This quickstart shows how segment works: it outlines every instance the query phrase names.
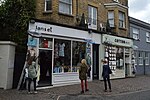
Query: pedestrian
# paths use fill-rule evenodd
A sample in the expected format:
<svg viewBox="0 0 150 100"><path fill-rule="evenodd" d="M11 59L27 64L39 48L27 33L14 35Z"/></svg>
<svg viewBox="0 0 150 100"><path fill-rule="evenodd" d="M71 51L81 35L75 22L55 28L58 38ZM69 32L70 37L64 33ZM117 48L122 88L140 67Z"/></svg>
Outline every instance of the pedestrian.
<svg viewBox="0 0 150 100"><path fill-rule="evenodd" d="M29 94L32 93L30 89L32 81L33 81L34 85L34 93L37 93L36 88L36 82L37 76L36 65L34 61L32 61L32 64L27 66L28 72L28 79L27 77L28 83L28 92Z"/></svg>
<svg viewBox="0 0 150 100"><path fill-rule="evenodd" d="M103 62L103 66L102 77L103 77L105 90L103 91L107 92L107 81L108 83L110 93L112 91L111 88L110 75L111 73L112 75L112 72L108 64L108 62L106 58L105 60L101 61Z"/></svg>
<svg viewBox="0 0 150 100"><path fill-rule="evenodd" d="M82 59L81 64L79 70L79 78L81 81L81 90L82 88L81 94L84 93L84 85L85 83L85 91L89 91L89 89L87 87L87 76L88 66L85 59ZM86 82L84 82L84 81L85 81Z"/></svg>

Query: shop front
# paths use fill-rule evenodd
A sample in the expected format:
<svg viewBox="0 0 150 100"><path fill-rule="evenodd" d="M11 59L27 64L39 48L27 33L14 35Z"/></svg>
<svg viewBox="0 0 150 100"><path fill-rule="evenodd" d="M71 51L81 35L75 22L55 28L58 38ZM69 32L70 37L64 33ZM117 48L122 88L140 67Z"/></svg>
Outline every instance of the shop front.
<svg viewBox="0 0 150 100"><path fill-rule="evenodd" d="M131 70L132 72L132 66L131 62L133 50L132 49L133 43L132 39L120 37L104 34L103 34L102 38L103 48L104 54L102 58L107 59L109 61L109 65L112 71L111 78L111 79L118 78L124 78L128 76L131 76L132 75Z"/></svg>
<svg viewBox="0 0 150 100"><path fill-rule="evenodd" d="M92 48L93 44L100 44L100 38L96 38L101 36L100 35L95 33L88 33L88 31L81 30L73 28L65 27L64 26L47 23L39 22L40 21L35 21L35 23L29 23L29 28L28 47L29 49L34 48L36 52L36 54L38 58L36 62L36 63L40 70L39 73L38 82L38 86L53 85L62 85L76 83L80 81L79 78L78 71L81 60L82 59L86 59L88 64L92 69L92 63L91 65L92 59ZM91 76L89 80L92 80L92 71L90 72Z"/></svg>

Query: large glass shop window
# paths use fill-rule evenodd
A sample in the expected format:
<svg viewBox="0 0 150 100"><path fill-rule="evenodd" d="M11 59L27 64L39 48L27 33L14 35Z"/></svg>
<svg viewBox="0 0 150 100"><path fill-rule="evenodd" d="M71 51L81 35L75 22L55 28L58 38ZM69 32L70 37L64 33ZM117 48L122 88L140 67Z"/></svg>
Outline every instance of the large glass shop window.
<svg viewBox="0 0 150 100"><path fill-rule="evenodd" d="M54 65L53 72L56 73L67 72L71 72L71 41L67 40L55 39L54 42Z"/></svg>
<svg viewBox="0 0 150 100"><path fill-rule="evenodd" d="M124 56L124 48L115 46L106 46L105 49L105 59L108 59L109 63L109 65L114 75L118 73L118 71L121 72L119 71L124 70L124 58L123 60Z"/></svg>
<svg viewBox="0 0 150 100"><path fill-rule="evenodd" d="M86 52L86 43L84 42L72 41L72 49L71 46L71 41L67 40L55 39L54 42L54 68L53 72L56 73L74 72L77 72L80 64L81 63L81 59L85 58L86 54L85 56ZM71 62L71 58L72 60L72 65Z"/></svg>
<svg viewBox="0 0 150 100"><path fill-rule="evenodd" d="M86 43L84 42L73 41L72 44L73 42L72 47L72 72L77 72L77 71L79 67L80 62L81 64L81 59L85 58L86 54L85 56L86 52Z"/></svg>

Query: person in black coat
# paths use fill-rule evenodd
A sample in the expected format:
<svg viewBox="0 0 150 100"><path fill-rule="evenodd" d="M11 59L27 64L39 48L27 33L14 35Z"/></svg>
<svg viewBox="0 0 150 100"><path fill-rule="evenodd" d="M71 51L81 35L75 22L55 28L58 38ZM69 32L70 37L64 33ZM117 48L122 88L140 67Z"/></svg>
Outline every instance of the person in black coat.
<svg viewBox="0 0 150 100"><path fill-rule="evenodd" d="M108 81L109 90L111 93L111 88L110 75L112 72L108 64L108 61L106 59L102 61L103 63L103 68L102 75L104 82L105 90L103 91L107 92L107 83Z"/></svg>

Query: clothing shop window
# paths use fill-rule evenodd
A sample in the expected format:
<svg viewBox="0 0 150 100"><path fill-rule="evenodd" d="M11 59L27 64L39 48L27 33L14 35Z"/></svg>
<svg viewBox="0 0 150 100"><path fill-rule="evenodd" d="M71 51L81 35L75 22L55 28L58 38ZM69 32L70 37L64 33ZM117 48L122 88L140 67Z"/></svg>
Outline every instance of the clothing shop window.
<svg viewBox="0 0 150 100"><path fill-rule="evenodd" d="M51 11L52 9L52 0L45 0L45 9L46 13L47 11Z"/></svg>
<svg viewBox="0 0 150 100"><path fill-rule="evenodd" d="M140 33L139 29L135 28L133 28L133 39L138 40L139 38L139 31Z"/></svg>
<svg viewBox="0 0 150 100"><path fill-rule="evenodd" d="M114 11L108 11L108 20L110 27L114 27Z"/></svg>
<svg viewBox="0 0 150 100"><path fill-rule="evenodd" d="M146 42L150 42L150 32L146 32Z"/></svg>
<svg viewBox="0 0 150 100"><path fill-rule="evenodd" d="M72 15L72 0L59 0L59 12L62 13Z"/></svg>
<svg viewBox="0 0 150 100"><path fill-rule="evenodd" d="M97 8L96 7L88 6L88 22L91 26L93 29L94 27L97 28Z"/></svg>
<svg viewBox="0 0 150 100"><path fill-rule="evenodd" d="M80 64L82 59L85 58L86 50L86 43L84 42L73 41L72 44L72 72L77 72L78 68L79 68L79 64Z"/></svg>
<svg viewBox="0 0 150 100"><path fill-rule="evenodd" d="M40 38L39 41L39 48L45 48L52 49L52 42L53 44L52 39L44 38Z"/></svg>
<svg viewBox="0 0 150 100"><path fill-rule="evenodd" d="M71 41L67 40L55 39L54 42L54 66L53 70L54 68L53 72L56 73L71 72Z"/></svg>
<svg viewBox="0 0 150 100"><path fill-rule="evenodd" d="M116 68L119 69L124 69L124 48L120 47L116 47Z"/></svg>
<svg viewBox="0 0 150 100"><path fill-rule="evenodd" d="M145 64L148 65L149 65L149 53L147 52L145 52Z"/></svg>
<svg viewBox="0 0 150 100"><path fill-rule="evenodd" d="M125 13L121 12L119 12L119 28L125 28Z"/></svg>
<svg viewBox="0 0 150 100"><path fill-rule="evenodd" d="M138 60L139 64L139 65L143 65L143 52L139 52L139 62Z"/></svg>
<svg viewBox="0 0 150 100"><path fill-rule="evenodd" d="M114 46L107 46L105 49L105 58L108 58L109 62L110 69L111 68L114 72L116 69L116 52L115 51L116 47Z"/></svg>

